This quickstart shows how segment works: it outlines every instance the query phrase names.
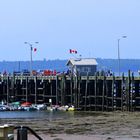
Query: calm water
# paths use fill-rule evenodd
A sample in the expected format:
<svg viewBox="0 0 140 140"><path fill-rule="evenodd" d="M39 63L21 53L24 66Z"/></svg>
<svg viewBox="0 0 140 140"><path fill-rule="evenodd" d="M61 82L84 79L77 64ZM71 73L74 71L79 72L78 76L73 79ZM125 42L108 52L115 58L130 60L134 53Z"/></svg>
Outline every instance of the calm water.
<svg viewBox="0 0 140 140"><path fill-rule="evenodd" d="M42 118L46 118L50 120L54 119L65 118L63 119L70 117L74 117L74 115L75 117L74 112L70 112L56 111L50 112L52 111L2 111L4 112L0 112L0 118L6 118L4 119L13 118L31 118L35 119Z"/></svg>

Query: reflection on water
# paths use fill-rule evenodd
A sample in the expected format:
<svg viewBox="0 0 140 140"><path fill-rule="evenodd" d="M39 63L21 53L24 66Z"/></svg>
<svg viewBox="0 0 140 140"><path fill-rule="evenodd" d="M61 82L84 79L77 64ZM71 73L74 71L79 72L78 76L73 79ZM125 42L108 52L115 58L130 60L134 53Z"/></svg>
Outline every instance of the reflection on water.
<svg viewBox="0 0 140 140"><path fill-rule="evenodd" d="M0 112L0 118L8 119L8 118L10 119L11 118L15 119L14 118L16 119L21 118L31 118L36 119L41 118L45 118L49 120L60 119L65 119L69 117L74 117L74 112L70 112L56 111L51 111L53 112L49 111L2 111L4 112Z"/></svg>
<svg viewBox="0 0 140 140"><path fill-rule="evenodd" d="M94 112L90 111L85 112L79 111L81 112L77 111L79 112L73 111L2 111L4 112L0 112L0 119L23 119L21 118L28 119L46 119L50 121L55 120L61 119L76 118L86 117L89 116L87 117L91 116L93 117L102 116L107 117L112 116L112 113L106 112L107 113L103 112Z"/></svg>

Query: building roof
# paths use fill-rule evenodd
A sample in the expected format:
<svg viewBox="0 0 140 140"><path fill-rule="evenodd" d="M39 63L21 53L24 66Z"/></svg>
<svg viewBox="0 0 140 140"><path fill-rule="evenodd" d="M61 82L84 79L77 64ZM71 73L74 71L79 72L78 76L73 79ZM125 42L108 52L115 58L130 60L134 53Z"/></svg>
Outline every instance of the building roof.
<svg viewBox="0 0 140 140"><path fill-rule="evenodd" d="M77 59L72 59L68 60L67 65L68 67L69 64L76 65L97 65L98 64L96 60L97 59L91 58L81 58Z"/></svg>

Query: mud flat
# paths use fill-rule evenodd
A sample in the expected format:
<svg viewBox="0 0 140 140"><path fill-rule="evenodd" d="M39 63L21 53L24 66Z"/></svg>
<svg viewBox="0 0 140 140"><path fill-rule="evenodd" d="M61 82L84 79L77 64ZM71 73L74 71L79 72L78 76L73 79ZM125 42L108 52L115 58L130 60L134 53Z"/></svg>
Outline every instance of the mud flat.
<svg viewBox="0 0 140 140"><path fill-rule="evenodd" d="M71 112L74 113L73 117L63 119L59 118L51 120L44 117L42 118L36 118L38 119L32 118L28 119L28 118L24 119L24 118L0 119L0 123L2 124L11 123L15 125L15 126L19 125L28 126L37 132L43 139L44 140L87 140L85 139L92 140L136 140L140 139L140 112L102 112L104 113L98 112ZM28 140L35 140L35 136L29 135L30 139Z"/></svg>

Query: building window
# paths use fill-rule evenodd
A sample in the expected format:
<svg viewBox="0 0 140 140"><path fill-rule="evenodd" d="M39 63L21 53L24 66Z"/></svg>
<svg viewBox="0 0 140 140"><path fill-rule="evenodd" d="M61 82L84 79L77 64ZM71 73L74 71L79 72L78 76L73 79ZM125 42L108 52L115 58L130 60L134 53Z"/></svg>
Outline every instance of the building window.
<svg viewBox="0 0 140 140"><path fill-rule="evenodd" d="M91 72L91 68L89 67L83 67L82 70L82 72Z"/></svg>

